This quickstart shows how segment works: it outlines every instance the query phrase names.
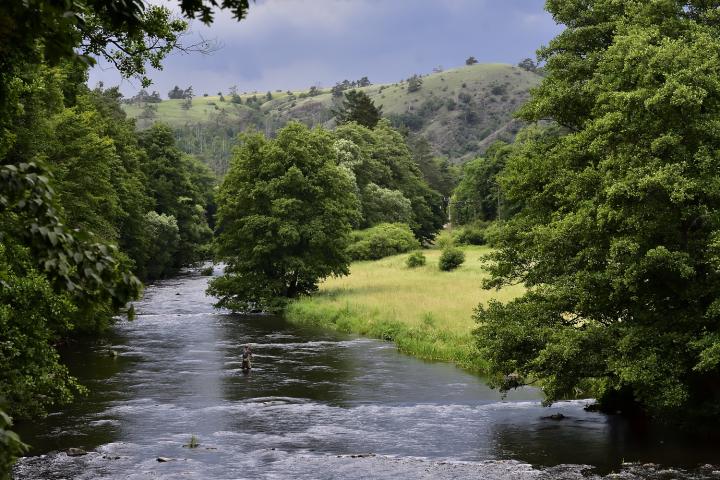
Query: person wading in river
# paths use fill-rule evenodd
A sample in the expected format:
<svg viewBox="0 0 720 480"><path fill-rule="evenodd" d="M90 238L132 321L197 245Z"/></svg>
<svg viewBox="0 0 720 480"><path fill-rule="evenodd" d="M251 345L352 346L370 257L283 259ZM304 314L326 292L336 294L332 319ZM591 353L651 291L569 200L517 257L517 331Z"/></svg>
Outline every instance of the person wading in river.
<svg viewBox="0 0 720 480"><path fill-rule="evenodd" d="M245 345L242 355L242 371L245 373L249 373L251 369L252 352L249 345Z"/></svg>

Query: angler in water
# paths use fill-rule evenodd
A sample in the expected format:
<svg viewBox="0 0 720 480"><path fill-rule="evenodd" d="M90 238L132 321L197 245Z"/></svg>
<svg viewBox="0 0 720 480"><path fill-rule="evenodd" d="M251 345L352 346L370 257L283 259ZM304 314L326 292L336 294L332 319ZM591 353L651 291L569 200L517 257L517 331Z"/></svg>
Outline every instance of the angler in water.
<svg viewBox="0 0 720 480"><path fill-rule="evenodd" d="M245 345L242 355L242 371L245 373L249 373L252 367L251 364L252 356L252 352L249 345Z"/></svg>

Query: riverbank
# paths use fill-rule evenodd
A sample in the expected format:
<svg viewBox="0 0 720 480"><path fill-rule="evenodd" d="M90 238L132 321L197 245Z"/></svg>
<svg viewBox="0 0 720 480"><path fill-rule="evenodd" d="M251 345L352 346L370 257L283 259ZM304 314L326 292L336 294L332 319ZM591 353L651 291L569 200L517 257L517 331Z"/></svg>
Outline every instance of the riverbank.
<svg viewBox="0 0 720 480"><path fill-rule="evenodd" d="M350 276L329 279L322 283L317 294L293 302L287 307L286 318L293 324L320 326L348 333L354 333L395 342L400 351L427 360L450 361L464 368L483 372L486 365L476 349L472 335L474 325L472 314L475 307L494 298L504 302L522 293L522 287L516 286L499 290L483 290L481 284L487 274L482 267L480 258L490 251L489 247L464 247L466 262L454 272L442 272L437 268L440 250L427 250L423 252L427 258L426 266L410 269L405 264L407 253L374 261L352 263Z"/></svg>

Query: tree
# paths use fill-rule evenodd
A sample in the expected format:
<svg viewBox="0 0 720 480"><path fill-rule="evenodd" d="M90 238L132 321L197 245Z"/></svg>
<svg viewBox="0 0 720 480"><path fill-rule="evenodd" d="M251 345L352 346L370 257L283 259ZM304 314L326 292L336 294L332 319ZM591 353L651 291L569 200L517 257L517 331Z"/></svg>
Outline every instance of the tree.
<svg viewBox="0 0 720 480"><path fill-rule="evenodd" d="M508 217L509 213L501 194L497 176L504 168L508 157L512 152L512 146L499 141L491 146L483 157L472 160L463 165L462 177L452 196L450 203L451 219L454 225L464 225L478 220L487 221Z"/></svg>
<svg viewBox="0 0 720 480"><path fill-rule="evenodd" d="M362 191L362 209L363 219L361 227L365 228L382 223L398 223L411 224L413 217L412 206L410 200L405 197L402 192L381 187L373 183L369 183Z"/></svg>
<svg viewBox="0 0 720 480"><path fill-rule="evenodd" d="M117 245L123 253L129 257L133 264L133 272L141 279L147 279L146 268L156 260L147 251L146 226L144 216L153 206L147 187L148 180L141 166L145 162L144 152L139 146L134 121L128 119L121 105L121 95L116 87L108 89L97 88L79 97L78 108L98 113L94 118L99 128L98 132L112 142L118 161L112 165L110 179L117 198L117 209L115 213L115 228L118 232ZM79 177L88 172L76 172Z"/></svg>
<svg viewBox="0 0 720 480"><path fill-rule="evenodd" d="M171 216L176 220L180 239L177 251L173 258L172 268L176 269L193 263L203 259L206 244L210 241L212 234L207 222L206 211L212 185L206 181L201 182L197 180L199 175L210 175L206 167L202 167L193 159L182 153L175 144L174 132L169 127L159 123L140 134L140 146L146 151L147 159L143 166L146 176L152 179L148 189L155 203L155 212Z"/></svg>
<svg viewBox="0 0 720 480"><path fill-rule="evenodd" d="M408 82L407 90L410 94L411 93L419 91L422 86L423 80L419 75L416 74L407 79L407 83Z"/></svg>
<svg viewBox="0 0 720 480"><path fill-rule="evenodd" d="M336 98L342 97L345 90L345 89L341 83L337 83L332 87L331 92L333 97Z"/></svg>
<svg viewBox="0 0 720 480"><path fill-rule="evenodd" d="M143 108L138 118L150 122L156 118L158 109L157 105L150 104L146 104Z"/></svg>
<svg viewBox="0 0 720 480"><path fill-rule="evenodd" d="M525 59L520 62L519 61L518 67L530 72L536 72L538 68L536 63L530 58L525 58Z"/></svg>
<svg viewBox="0 0 720 480"><path fill-rule="evenodd" d="M317 289L318 282L327 276L347 274L349 259L346 252L352 223L358 215L358 201L353 191L351 179L347 172L336 165L332 134L322 129L310 130L300 123L292 122L279 132L276 139L270 140L259 134L245 135L235 154L231 167L220 189L216 246L219 258L226 262L225 274L211 282L209 292L219 298L217 305L239 311L264 309L271 310L280 307L285 299L307 294Z"/></svg>
<svg viewBox="0 0 720 480"><path fill-rule="evenodd" d="M185 97L185 91L177 86L177 85L173 87L173 89L168 92L168 98L171 99L184 99Z"/></svg>
<svg viewBox="0 0 720 480"><path fill-rule="evenodd" d="M352 90L345 93L345 97L342 106L337 110L333 112L335 115L339 124L354 122L372 129L376 126L382 115L382 107L378 108L366 93L356 90Z"/></svg>
<svg viewBox="0 0 720 480"><path fill-rule="evenodd" d="M465 60L465 64L468 66L473 65L478 63L478 61L474 56L470 56Z"/></svg>
<svg viewBox="0 0 720 480"><path fill-rule="evenodd" d="M452 191L458 183L459 171L458 167L450 165L447 159L443 158L437 158L433 154L430 144L425 137L420 136L408 142L412 152L414 162L416 163L422 173L423 177L430 187L439 192L445 197L450 197Z"/></svg>
<svg viewBox="0 0 720 480"><path fill-rule="evenodd" d="M145 222L148 241L146 246L148 255L154 261L148 266L146 276L150 279L157 279L162 278L173 272L176 264L174 257L180 249L180 239L177 221L173 215L159 214L154 211L150 211L145 216Z"/></svg>
<svg viewBox="0 0 720 480"><path fill-rule="evenodd" d="M2 392L16 395L6 407L17 412L23 408L35 415L69 400L74 388L52 345L88 318L97 329L139 294L139 283L129 270L129 263L114 246L105 244L81 231L69 228L62 217L63 206L52 188L51 173L43 160L51 153L53 122L60 117L60 127L69 134L74 128L72 116L92 115L83 106L87 66L100 58L115 66L124 78L139 76L144 88L151 82L145 75L148 64L158 69L163 58L175 48L192 49L181 44L180 37L187 27L185 20L173 20L169 9L138 1L119 3L113 0L57 2L46 0L0 2L0 73L0 242L0 321L3 340L0 352ZM101 130L80 121L81 130L110 156L113 165L125 167L112 172L111 181L117 192L144 194L131 190L138 178L126 162L134 158L132 142L117 142L113 156L111 145L125 136L124 121L116 130L103 121ZM16 435L8 429L11 419L0 410L0 478L9 477L13 458L24 449ZM215 2L202 0L179 0L181 13L188 18L198 17L205 23L211 23ZM248 9L248 0L227 0L222 3L240 20ZM104 117L108 96L91 100ZM85 160L72 156L54 158L61 163L79 165ZM138 223L130 221L115 230L129 234ZM71 147L82 155L93 154L77 143ZM62 110L81 106L70 114ZM125 205L141 205L130 200Z"/></svg>
<svg viewBox="0 0 720 480"><path fill-rule="evenodd" d="M0 8L0 18L8 19L0 35L0 45L4 46L0 56L0 71L8 73L18 65L27 62L37 64L43 61L56 64L63 60L77 61L83 64L94 64L99 56L109 62L125 77L140 76L145 86L151 82L145 76L147 63L157 68L165 56L176 48L193 52L195 46L182 46L179 35L187 29L187 23L180 19L171 19L171 12L167 8L147 5L143 2L132 2L120 8L114 0L76 0L67 4L60 4L47 0L36 0L31 2L3 2ZM187 18L198 18L205 24L212 23L216 2L203 0L178 0L181 13ZM222 3L222 8L230 10L236 19L243 19L249 8L249 0L227 0ZM1 91L0 98L7 92Z"/></svg>
<svg viewBox="0 0 720 480"><path fill-rule="evenodd" d="M478 308L477 343L488 360L494 384L508 389L531 378L541 380L549 402L582 391L596 396L604 410L642 411L657 418L674 419L701 416L715 423L720 416L720 308L720 191L717 180L720 169L720 130L712 126L720 114L720 33L715 2L654 2L598 0L591 2L563 1L547 3L556 21L569 27L539 52L548 74L520 115L527 121L551 119L563 126L562 134L534 136L518 144L499 179L505 197L523 206L499 233L499 250L492 257L490 287L522 281L529 289L525 295L506 304L494 303Z"/></svg>
<svg viewBox="0 0 720 480"><path fill-rule="evenodd" d="M442 195L430 187L423 178L401 133L390 126L387 120L381 120L373 130L356 123L350 123L342 125L336 129L335 134L338 138L335 147L339 164L351 170L355 176L357 188L361 193L371 183L383 188L399 191L410 202L413 212L410 226L417 239L422 242L431 241L444 224L446 219ZM363 205L363 212L368 209L368 205Z"/></svg>

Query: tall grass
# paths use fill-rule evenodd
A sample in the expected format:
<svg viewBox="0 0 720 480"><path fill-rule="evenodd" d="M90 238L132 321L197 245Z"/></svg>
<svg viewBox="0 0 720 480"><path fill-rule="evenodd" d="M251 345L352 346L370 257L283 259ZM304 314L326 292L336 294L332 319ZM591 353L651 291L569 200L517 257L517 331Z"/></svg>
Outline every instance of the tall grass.
<svg viewBox="0 0 720 480"><path fill-rule="evenodd" d="M480 371L485 370L485 363L476 349L472 335L474 324L472 318L473 309L480 303L484 303L492 298L507 301L522 293L522 287L509 287L498 291L481 289L481 281L487 276L479 259L490 250L486 247L464 247L466 262L456 270L444 273L438 269L439 250L426 250L427 265L411 269L404 264L408 253L374 261L352 263L350 276L329 279L322 283L318 294L292 302L286 312L286 318L293 323L320 326L395 342L400 351L428 360L451 361L465 368Z"/></svg>

